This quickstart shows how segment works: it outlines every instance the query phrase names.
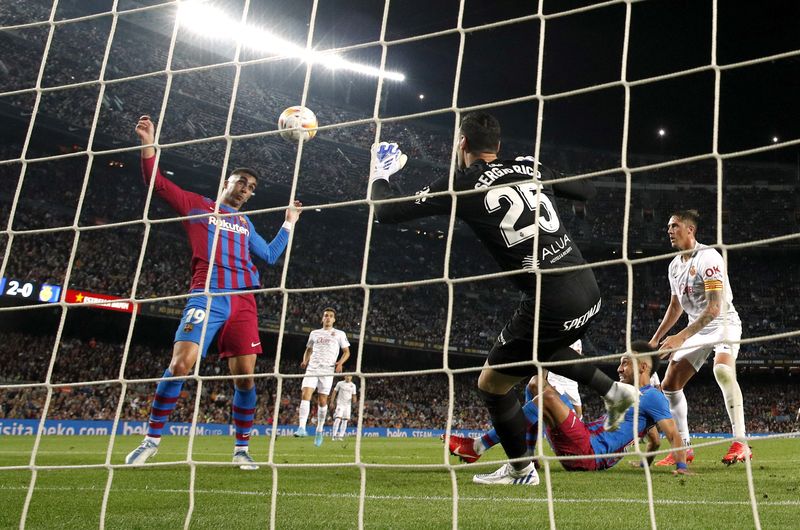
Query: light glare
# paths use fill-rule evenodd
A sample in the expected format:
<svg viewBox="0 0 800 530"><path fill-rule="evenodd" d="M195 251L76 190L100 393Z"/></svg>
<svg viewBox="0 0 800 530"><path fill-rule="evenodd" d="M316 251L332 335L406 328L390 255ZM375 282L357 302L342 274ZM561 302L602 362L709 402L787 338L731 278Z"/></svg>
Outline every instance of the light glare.
<svg viewBox="0 0 800 530"><path fill-rule="evenodd" d="M209 6L196 2L185 2L180 4L178 15L180 24L197 33L209 38L231 38L238 39L249 48L300 59L306 63L323 65L333 71L342 69L377 77L383 76L387 80L404 81L405 75L399 72L387 71L381 72L379 68L349 61L338 55L319 52L307 49L280 38L260 28L240 23L226 16L224 12Z"/></svg>

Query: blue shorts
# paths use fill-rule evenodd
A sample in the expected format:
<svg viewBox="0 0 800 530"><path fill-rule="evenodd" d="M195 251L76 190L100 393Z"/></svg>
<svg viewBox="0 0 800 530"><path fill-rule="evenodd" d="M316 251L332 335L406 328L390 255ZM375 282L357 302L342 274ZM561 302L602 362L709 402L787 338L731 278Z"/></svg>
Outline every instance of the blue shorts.
<svg viewBox="0 0 800 530"><path fill-rule="evenodd" d="M218 350L221 358L262 353L261 340L258 335L257 314L254 296L249 294L231 294L223 296L211 296L211 307L207 310L208 297L202 294L190 297L184 309L180 323L175 334L175 342L182 341L192 342L201 346L201 356L205 357L209 345L218 333ZM205 339L202 345L200 341L203 324L207 320ZM203 290L192 290L193 294Z"/></svg>

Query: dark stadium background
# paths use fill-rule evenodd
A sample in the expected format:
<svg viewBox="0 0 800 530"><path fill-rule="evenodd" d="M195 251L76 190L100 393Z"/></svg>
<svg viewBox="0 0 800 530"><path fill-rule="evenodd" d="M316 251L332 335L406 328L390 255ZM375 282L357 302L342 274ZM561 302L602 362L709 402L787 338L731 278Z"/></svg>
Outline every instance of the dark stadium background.
<svg viewBox="0 0 800 530"><path fill-rule="evenodd" d="M280 371L297 374L306 336L326 304L339 308L339 324L352 339L359 331L363 300L362 289L330 290L325 286L360 283L368 215L365 205L314 209L331 203L365 198L368 148L375 138L374 124L324 130L305 147L295 194L308 206L295 235L286 287L320 287L319 293L290 296ZM800 232L800 161L798 149L797 57L722 71L719 146L721 153L772 145L774 136L789 145L724 161L722 240L737 243ZM11 229L64 228L53 233L16 235L9 256L5 277L63 286L87 155L29 163ZM632 88L627 166L637 167L712 151L714 72L705 71ZM442 368L447 295L442 283L427 286L372 290L362 365L367 372ZM620 167L624 89L615 87L545 102L540 159L568 175ZM633 174L628 249L632 259L669 253L663 230L669 212L676 207L699 207L708 223L697 238L704 243L716 242L717 163L711 158ZM800 243L797 238L728 252L735 304L744 321L744 338L798 330ZM542 93L555 94L619 79L624 4L547 21ZM657 1L634 4L627 78L636 80L710 64L711 2ZM457 102L460 107L531 95L535 89L539 22L531 21L468 34ZM794 338L743 345L740 368L750 430L796 430L800 341ZM379 117L390 117L451 106L459 35L389 46L386 67L406 73L405 83L385 82ZM117 379L130 316L122 312L70 308L53 374L53 382ZM442 277L448 220L433 219L396 227L374 225L366 281L373 284ZM223 134L235 68L224 67L174 76L160 141L168 143ZM145 228L135 225L82 232L68 288L121 297L129 296ZM718 64L729 64L798 48L796 4L770 1L763 9L745 11L731 3L720 2ZM458 284L455 289L449 367L479 366L495 335L515 304L514 291L500 280ZM279 111L301 99L306 67L292 60L244 65L231 134L272 130ZM95 226L141 218L145 197L135 151L95 156L78 225ZM0 316L0 382L44 381L61 310L39 306ZM43 93L26 158L78 153L86 148L99 88L95 85ZM558 205L573 236L591 263L622 257L625 174L612 171L598 178L599 197L585 205L564 201ZM367 390L369 422L442 427L446 376L382 378ZM120 16L106 74L108 80L164 70L173 10L167 8ZM381 138L397 139L413 158L400 184L408 192L449 171L454 113L384 123ZM133 124L140 113L160 114L165 74L107 85L93 143L94 151L136 146ZM96 79L110 26L109 16L58 27L42 84L47 87ZM264 173L263 183L247 210L279 209L289 201L295 157L294 147L273 135L233 141L229 166L253 165ZM377 80L314 67L307 97L322 126L372 117ZM181 295L188 286L188 250L178 223L153 224L137 291L139 297ZM181 300L148 304L137 319L125 377L158 377L166 364ZM354 45L378 39L383 3L325 1L317 13L315 45L322 48ZM588 355L607 354L623 350L627 300L627 269L615 263L595 269L604 295L604 310L586 338ZM206 195L216 195L225 148L223 139L163 150L162 166L179 185ZM0 92L33 87L47 34L47 26L0 33ZM633 335L649 337L663 313L668 297L666 257L634 267ZM457 1L394 2L387 24L388 41L455 27ZM251 2L251 22L303 43L311 1ZM504 124L503 155L527 154L533 151L538 107L534 100L493 108ZM30 122L34 93L0 96L2 159L19 158ZM53 402L48 417L112 417L116 386L88 386ZM719 393L708 369L687 390L694 430L728 431L722 407L703 407ZM232 41L210 43L182 30L172 63L177 69L231 60ZM456 225L450 267L455 278L497 271L463 226ZM464 28L534 13L522 2L465 2ZM4 391L0 411L6 417L40 417L42 391ZM461 426L477 427L486 421L471 389L475 374L457 376ZM258 295L264 341L274 349L282 299L274 292ZM0 226L6 228L22 165L0 164ZM46 19L50 3L41 1L2 6L1 25ZM204 414L226 422L225 382L205 387ZM60 2L59 18L108 11L109 1ZM269 237L281 222L280 211L252 215L262 235ZM298 378L283 386L291 402L281 407L281 420L294 421ZM348 59L378 64L380 45L345 53ZM262 267L265 287L278 287L283 269ZM590 4L586 2L545 2L545 13ZM156 219L172 215L156 197L149 212ZM271 417L272 402L263 399L257 422ZM153 386L141 385L127 399L146 399ZM263 371L273 371L274 356L267 354L259 361ZM261 396L274 393L274 379L260 382ZM2 306L31 304L16 297L2 296ZM218 372L213 350L203 374ZM120 1L120 9L159 3ZM262 57L259 51L243 50L243 61ZM234 18L239 2L225 3ZM136 418L133 405L123 413Z"/></svg>

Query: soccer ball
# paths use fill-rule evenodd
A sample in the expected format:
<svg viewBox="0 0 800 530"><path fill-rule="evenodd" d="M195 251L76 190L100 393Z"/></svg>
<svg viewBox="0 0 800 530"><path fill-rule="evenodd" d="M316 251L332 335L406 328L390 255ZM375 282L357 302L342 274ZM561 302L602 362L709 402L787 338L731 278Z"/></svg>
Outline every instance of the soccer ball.
<svg viewBox="0 0 800 530"><path fill-rule="evenodd" d="M315 136L318 123L316 116L311 110L303 106L293 106L284 110L281 114L278 120L278 127L281 137L288 141L294 142L307 141L311 139Z"/></svg>

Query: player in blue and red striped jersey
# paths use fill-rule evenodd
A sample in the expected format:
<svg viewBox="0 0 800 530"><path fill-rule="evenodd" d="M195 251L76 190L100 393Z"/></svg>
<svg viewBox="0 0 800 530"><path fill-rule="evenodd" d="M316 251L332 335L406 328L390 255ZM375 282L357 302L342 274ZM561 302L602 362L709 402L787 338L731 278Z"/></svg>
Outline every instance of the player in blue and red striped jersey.
<svg viewBox="0 0 800 530"><path fill-rule="evenodd" d="M536 399L527 402L523 408L533 432L538 421L540 406L545 424L545 433L556 455L561 456L589 456L584 459L561 460L562 466L569 471L595 471L610 468L619 461L621 457L599 457L594 455L624 452L634 441L634 436L648 437L647 451L657 451L661 439L653 434L655 428L664 433L673 448L676 462L675 474L687 474L684 446L669 409L669 403L662 393L650 385L651 374L655 372L659 363L658 355L646 341L636 341L631 345L635 352L653 352L653 355L638 357L638 367L640 392L638 426L635 434L633 429L634 417L634 407L628 409L618 430L606 432L603 428L604 418L586 423L579 419L566 400L551 386L545 382L540 390L537 377L532 378L529 388ZM483 452L473 450L474 440L465 437L451 436L450 450L458 449L466 455L465 461L475 462ZM617 371L621 382L634 385L634 364L627 354L621 358ZM492 484L492 474L474 476L473 481L482 484ZM648 463L652 462L654 456L648 456Z"/></svg>
<svg viewBox="0 0 800 530"><path fill-rule="evenodd" d="M184 190L163 176L155 164L155 126L147 115L140 117L135 130L142 143L142 169L146 185L154 178L153 188L155 193L169 204L178 215L214 214L217 209L221 217L213 215L182 221L192 249L192 272L191 293L203 293L210 269L209 292L225 295L211 297L210 306L207 295L199 294L188 299L176 332L171 362L163 377L180 377L190 374L199 356L205 356L209 344L218 333L219 358L227 360L232 375L253 376L257 356L263 352L258 332L256 304L253 294L238 291L260 287L259 273L251 258L252 254L272 265L276 262L286 247L291 229L300 216L302 204L298 201L286 210L285 221L272 241L268 243L259 235L247 215L235 215L253 194L258 182L257 172L248 168L236 168L229 177L218 201ZM157 453L164 425L175 406L184 380L162 380L157 387L152 406L146 437L140 446L127 455L125 462L129 464L141 464ZM233 461L246 470L258 469L248 451L256 404L255 386L253 377L235 378L232 416L236 433ZM215 234L217 238L213 262L210 257ZM206 333L201 346L201 334L205 323Z"/></svg>

